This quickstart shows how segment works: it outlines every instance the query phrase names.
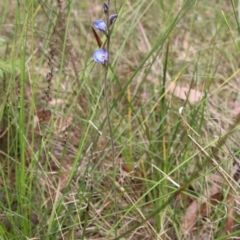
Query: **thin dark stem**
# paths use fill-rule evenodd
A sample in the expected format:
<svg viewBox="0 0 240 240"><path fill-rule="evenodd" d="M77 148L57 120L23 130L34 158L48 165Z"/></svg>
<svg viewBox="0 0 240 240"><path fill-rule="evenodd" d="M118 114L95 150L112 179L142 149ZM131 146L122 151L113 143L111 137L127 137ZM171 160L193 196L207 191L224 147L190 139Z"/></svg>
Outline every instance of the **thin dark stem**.
<svg viewBox="0 0 240 240"><path fill-rule="evenodd" d="M114 201L115 221L116 222L118 221L118 217L117 212L118 211L117 206L117 194L115 182L116 178L116 172L115 153L114 142L112 128L110 119L110 115L108 99L108 95L107 76L108 75L110 52L110 36L111 34L110 29L109 14L109 10L106 15L107 17L107 27L108 31L107 36L107 42L106 49L108 53L108 60L105 65L106 69L104 79L104 90L105 102L107 114L107 119L110 137L111 144L112 156L113 176L113 187ZM117 228L115 228L115 239L117 236ZM110 10L110 0L108 0L108 5Z"/></svg>

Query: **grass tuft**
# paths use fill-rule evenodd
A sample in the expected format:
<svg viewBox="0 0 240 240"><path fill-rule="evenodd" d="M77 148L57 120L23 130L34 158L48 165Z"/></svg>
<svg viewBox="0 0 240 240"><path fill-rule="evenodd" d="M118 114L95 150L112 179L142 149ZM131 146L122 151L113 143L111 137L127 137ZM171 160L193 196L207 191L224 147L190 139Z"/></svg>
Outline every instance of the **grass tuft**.
<svg viewBox="0 0 240 240"><path fill-rule="evenodd" d="M239 1L176 0L168 1L110 1L110 13L117 13L118 17L111 29L111 38L94 30L93 21L104 18L103 1L61 1L24 0L12 2L0 3L1 14L0 29L0 94L0 239L201 239L234 239L239 236L239 136L240 109L239 92ZM100 48L103 43L107 49L111 60L105 65L95 64L92 58L94 50Z"/></svg>

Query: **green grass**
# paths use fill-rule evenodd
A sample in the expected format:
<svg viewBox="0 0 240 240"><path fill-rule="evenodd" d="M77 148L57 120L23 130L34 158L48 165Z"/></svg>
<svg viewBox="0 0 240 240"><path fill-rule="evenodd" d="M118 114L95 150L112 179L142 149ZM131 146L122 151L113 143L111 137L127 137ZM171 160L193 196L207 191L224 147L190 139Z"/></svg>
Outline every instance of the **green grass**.
<svg viewBox="0 0 240 240"><path fill-rule="evenodd" d="M107 76L107 96L104 87L105 69L90 58L98 47L91 28L93 21L104 17L101 1L64 1L61 8L61 1L46 1L24 0L19 2L0 3L1 15L0 30L0 83L1 87L0 124L0 239L175 239L228 239L239 236L238 198L239 194L238 176L239 140L239 60L239 0L225 1L189 0L183 1L111 1L110 12L119 14L111 35L110 60ZM202 94L201 100L194 102L192 91ZM182 86L188 90L180 98L176 93ZM110 116L112 137L107 121ZM114 144L115 156L111 145L111 138ZM100 38L105 41L105 36L99 32ZM109 115L105 103L106 97L109 108ZM206 214L206 206L212 209Z"/></svg>

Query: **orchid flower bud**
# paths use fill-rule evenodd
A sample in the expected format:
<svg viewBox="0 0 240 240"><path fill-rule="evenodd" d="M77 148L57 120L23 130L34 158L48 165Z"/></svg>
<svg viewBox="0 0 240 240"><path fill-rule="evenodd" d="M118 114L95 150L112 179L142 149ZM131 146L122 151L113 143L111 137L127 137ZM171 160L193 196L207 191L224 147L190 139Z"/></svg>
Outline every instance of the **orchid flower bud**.
<svg viewBox="0 0 240 240"><path fill-rule="evenodd" d="M105 14L107 14L109 10L109 7L107 3L105 2L103 5L103 10Z"/></svg>
<svg viewBox="0 0 240 240"><path fill-rule="evenodd" d="M113 14L111 15L110 15L109 19L110 25L115 22L118 17L118 14Z"/></svg>

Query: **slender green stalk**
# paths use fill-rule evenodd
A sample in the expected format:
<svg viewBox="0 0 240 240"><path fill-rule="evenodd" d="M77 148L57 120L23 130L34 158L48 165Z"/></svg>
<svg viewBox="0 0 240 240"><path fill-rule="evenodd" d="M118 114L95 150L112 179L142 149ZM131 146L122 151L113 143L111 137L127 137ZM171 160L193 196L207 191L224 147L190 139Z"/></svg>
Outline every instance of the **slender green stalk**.
<svg viewBox="0 0 240 240"><path fill-rule="evenodd" d="M117 210L118 212L117 205L117 198L116 193L117 195L115 183L116 175L116 171L115 154L114 141L112 128L111 123L109 106L108 99L108 91L107 80L109 65L109 56L111 32L110 29L109 15L109 11L108 10L106 15L107 17L107 27L108 31L107 36L107 46L106 46L108 54L108 60L105 65L106 69L104 79L104 90L105 102L107 114L107 119L110 137L112 154L112 162L113 170L112 174L113 180L113 189L114 201L115 221L116 222L118 221ZM117 236L117 228L115 228L115 239ZM108 0L108 6L110 10L110 0Z"/></svg>

